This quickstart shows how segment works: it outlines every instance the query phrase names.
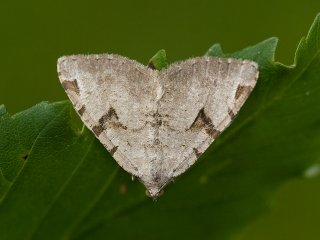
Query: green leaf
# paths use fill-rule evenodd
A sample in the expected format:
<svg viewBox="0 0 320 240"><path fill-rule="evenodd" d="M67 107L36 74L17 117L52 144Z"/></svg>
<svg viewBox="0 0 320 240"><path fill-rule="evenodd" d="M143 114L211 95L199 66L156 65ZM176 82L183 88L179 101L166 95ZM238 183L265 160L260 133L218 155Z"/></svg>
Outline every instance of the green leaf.
<svg viewBox="0 0 320 240"><path fill-rule="evenodd" d="M43 103L11 117L6 111L4 107L0 107L0 227L1 239L133 239L228 239L268 209L270 200L275 190L288 180L299 177L312 176L318 172L316 162L320 157L320 14L312 26L306 38L302 39L296 52L295 65L288 67L273 61L278 39L272 38L232 54L224 54L219 45L215 45L205 54L213 56L242 58L255 60L259 64L260 76L257 85L236 120L208 150L192 168L167 188L165 194L155 202L145 196L142 184L130 181L130 176L121 169L97 140L80 124L69 102Z"/></svg>
<svg viewBox="0 0 320 240"><path fill-rule="evenodd" d="M168 67L168 64L165 50L161 49L163 50L160 50L149 60L148 67L154 69L160 70Z"/></svg>
<svg viewBox="0 0 320 240"><path fill-rule="evenodd" d="M5 112L4 108L1 109L0 136L1 151L0 158L2 173L9 185L6 192L2 195L2 201L0 207L0 225L1 239L59 239L68 236L77 223L92 209L101 196L121 183L121 177L118 167L111 157L92 135L90 132L74 121L72 106L67 102L60 102L51 104L43 103L11 117ZM132 194L131 198L123 197L119 191L113 193L108 199L108 203L119 201L124 208L129 201L139 199L139 194ZM108 212L111 213L117 209L116 204L112 204L113 208ZM132 191L135 192L143 187L138 186ZM142 192L140 196L145 197Z"/></svg>

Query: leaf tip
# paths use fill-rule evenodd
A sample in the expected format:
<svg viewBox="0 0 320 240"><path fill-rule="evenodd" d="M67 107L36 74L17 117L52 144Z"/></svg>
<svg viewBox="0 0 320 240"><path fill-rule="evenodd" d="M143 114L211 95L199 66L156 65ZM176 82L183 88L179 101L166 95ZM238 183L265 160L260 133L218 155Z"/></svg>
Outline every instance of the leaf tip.
<svg viewBox="0 0 320 240"><path fill-rule="evenodd" d="M168 64L167 60L166 51L163 49L161 49L150 59L148 63L148 67L152 69L160 70L164 68L167 68Z"/></svg>
<svg viewBox="0 0 320 240"><path fill-rule="evenodd" d="M1 104L0 107L0 117L3 115L7 114L7 111L5 105Z"/></svg>
<svg viewBox="0 0 320 240"><path fill-rule="evenodd" d="M320 13L318 13L315 18L306 36L307 37L302 37L299 43L295 53L294 66L298 66L302 61L308 57L308 54L314 54L319 52L320 46Z"/></svg>
<svg viewBox="0 0 320 240"><path fill-rule="evenodd" d="M219 43L215 43L215 44L211 46L205 54L207 56L220 56L224 55L223 52L221 45Z"/></svg>

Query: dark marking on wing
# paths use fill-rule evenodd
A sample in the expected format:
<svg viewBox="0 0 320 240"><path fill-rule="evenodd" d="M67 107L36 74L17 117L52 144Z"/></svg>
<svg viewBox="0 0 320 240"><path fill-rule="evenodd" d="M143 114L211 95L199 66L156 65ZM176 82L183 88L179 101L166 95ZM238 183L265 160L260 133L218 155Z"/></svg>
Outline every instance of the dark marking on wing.
<svg viewBox="0 0 320 240"><path fill-rule="evenodd" d="M232 121L235 117L235 115L232 109L230 107L228 110L228 114L230 117Z"/></svg>
<svg viewBox="0 0 320 240"><path fill-rule="evenodd" d="M161 179L161 173L155 172L157 173L152 174L153 176L152 177L154 182L158 183Z"/></svg>
<svg viewBox="0 0 320 240"><path fill-rule="evenodd" d="M80 94L80 90L78 85L77 80L73 79L75 80L67 81L68 80L62 81L62 85L65 90L73 91L74 92L79 95Z"/></svg>
<svg viewBox="0 0 320 240"><path fill-rule="evenodd" d="M111 156L113 156L116 151L117 151L118 147L119 146L114 146L110 151Z"/></svg>
<svg viewBox="0 0 320 240"><path fill-rule="evenodd" d="M78 111L79 115L82 116L86 109L85 110L85 105L83 105Z"/></svg>
<svg viewBox="0 0 320 240"><path fill-rule="evenodd" d="M108 122L112 120L115 121L117 121L119 119L116 112L114 108L110 107L110 108L107 113L100 118L99 121L100 124L103 125Z"/></svg>
<svg viewBox="0 0 320 240"><path fill-rule="evenodd" d="M110 108L106 114L102 116L99 120L99 124L104 127L108 124L112 127L115 128L121 128L126 130L128 128L122 124L119 120L119 118L114 108L112 107L110 107Z"/></svg>
<svg viewBox="0 0 320 240"><path fill-rule="evenodd" d="M97 137L101 136L100 135L104 130L103 126L99 125L95 126L92 128L92 130Z"/></svg>
<svg viewBox="0 0 320 240"><path fill-rule="evenodd" d="M210 135L212 139L216 139L221 133L219 130L215 129L210 129L209 133L207 130L208 135Z"/></svg>
<svg viewBox="0 0 320 240"><path fill-rule="evenodd" d="M197 148L193 148L193 150L197 158L199 158L202 154L203 153L199 152Z"/></svg>
<svg viewBox="0 0 320 240"><path fill-rule="evenodd" d="M162 122L163 117L160 113L159 115L158 109L154 114L150 115L155 119L153 120L155 121L151 122L151 126L157 128L161 126L162 124L163 126L163 120Z"/></svg>
<svg viewBox="0 0 320 240"><path fill-rule="evenodd" d="M126 130L127 130L127 126L124 126L122 123L118 122L110 122L110 126L114 128L120 128Z"/></svg>
<svg viewBox="0 0 320 240"><path fill-rule="evenodd" d="M249 92L250 92L252 88L249 86L242 85L238 85L235 96L236 101L237 100L239 99L241 95L245 94L249 94Z"/></svg>
<svg viewBox="0 0 320 240"><path fill-rule="evenodd" d="M207 134L212 138L215 139L220 133L214 126L211 119L205 114L204 109L203 107L199 112L197 116L189 129L191 130L196 129L204 129Z"/></svg>

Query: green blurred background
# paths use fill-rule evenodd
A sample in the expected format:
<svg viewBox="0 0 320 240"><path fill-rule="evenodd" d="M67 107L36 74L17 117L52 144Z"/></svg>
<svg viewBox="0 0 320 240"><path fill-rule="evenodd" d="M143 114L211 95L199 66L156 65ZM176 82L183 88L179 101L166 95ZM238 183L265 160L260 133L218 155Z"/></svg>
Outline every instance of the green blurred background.
<svg viewBox="0 0 320 240"><path fill-rule="evenodd" d="M190 1L184 0L172 1L166 0L158 1L142 0L144 1L115 0L109 1L97 0L83 1L41 0L18 1L0 0L0 48L1 52L0 67L1 72L0 83L0 104L5 104L8 110L13 113L24 109L44 100L54 101L67 99L56 75L56 61L59 56L78 53L117 53L145 63L158 49L165 48L170 62L203 54L213 43L220 42L225 52L231 52L256 43L272 36L276 36L280 38L276 59L287 64L292 64L295 50L300 38L306 34L315 16L320 10L320 0L291 1L287 0L249 1L230 0L226 1L214 1L204 0ZM278 240L316 240L320 239L320 178L306 180L300 179L288 183L279 190L274 201L270 203L272 210L248 227L242 235L243 240L271 239Z"/></svg>

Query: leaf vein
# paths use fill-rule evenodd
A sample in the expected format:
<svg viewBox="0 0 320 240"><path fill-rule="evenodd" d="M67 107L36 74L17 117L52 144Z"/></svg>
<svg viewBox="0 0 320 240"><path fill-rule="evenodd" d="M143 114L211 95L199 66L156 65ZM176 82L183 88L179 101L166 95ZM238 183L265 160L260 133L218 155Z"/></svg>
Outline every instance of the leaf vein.
<svg viewBox="0 0 320 240"><path fill-rule="evenodd" d="M48 127L51 123L55 121L64 111L67 107L63 107L58 114L47 123L46 124L38 134L35 139L29 151L29 158L31 154L34 148L34 147L42 134ZM4 194L0 202L0 203L4 201L5 200L7 196L10 191L12 185L14 185L14 184L21 174L26 165L29 161L30 160L26 159L20 169L17 174L11 182L11 186L8 189Z"/></svg>

